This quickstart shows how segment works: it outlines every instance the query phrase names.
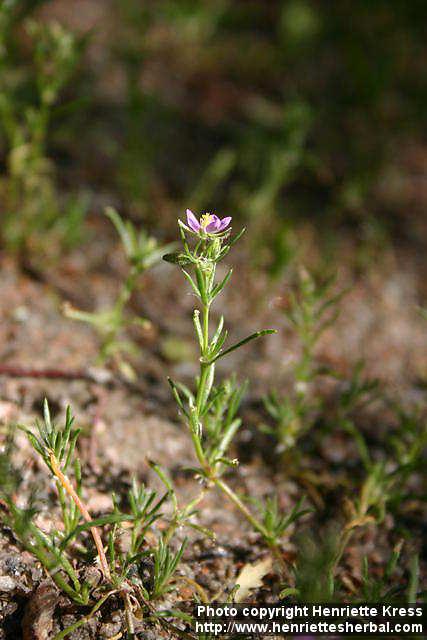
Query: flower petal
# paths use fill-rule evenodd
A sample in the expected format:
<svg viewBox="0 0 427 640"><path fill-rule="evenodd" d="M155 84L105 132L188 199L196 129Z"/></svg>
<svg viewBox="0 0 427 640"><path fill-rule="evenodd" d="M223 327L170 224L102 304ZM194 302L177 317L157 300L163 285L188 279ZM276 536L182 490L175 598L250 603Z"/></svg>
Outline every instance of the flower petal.
<svg viewBox="0 0 427 640"><path fill-rule="evenodd" d="M190 209L186 210L187 219L187 223L190 228L195 232L197 233L200 229L200 224L196 217Z"/></svg>
<svg viewBox="0 0 427 640"><path fill-rule="evenodd" d="M218 216L212 213L211 217L211 221L206 227L206 231L209 233L214 233L218 231L221 222Z"/></svg>
<svg viewBox="0 0 427 640"><path fill-rule="evenodd" d="M228 227L232 219L232 217L226 217L221 220L219 226L217 230L220 231L224 230L227 226Z"/></svg>

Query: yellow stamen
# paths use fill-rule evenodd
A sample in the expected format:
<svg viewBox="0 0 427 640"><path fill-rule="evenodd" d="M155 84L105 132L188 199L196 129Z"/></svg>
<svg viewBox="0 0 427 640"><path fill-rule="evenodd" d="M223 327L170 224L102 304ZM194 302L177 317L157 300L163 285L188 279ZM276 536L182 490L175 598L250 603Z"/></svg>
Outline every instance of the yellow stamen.
<svg viewBox="0 0 427 640"><path fill-rule="evenodd" d="M202 228L205 229L212 221L212 215L210 214L203 214L200 219L200 223Z"/></svg>

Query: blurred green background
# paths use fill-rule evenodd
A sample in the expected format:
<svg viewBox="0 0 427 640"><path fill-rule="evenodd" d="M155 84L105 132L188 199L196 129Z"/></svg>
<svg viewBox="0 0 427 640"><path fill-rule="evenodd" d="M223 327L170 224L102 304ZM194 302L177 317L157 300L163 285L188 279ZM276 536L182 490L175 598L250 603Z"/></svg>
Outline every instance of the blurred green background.
<svg viewBox="0 0 427 640"><path fill-rule="evenodd" d="M113 204L124 214L166 236L185 206L249 219L254 237L266 240L259 249L259 261L277 274L285 267L295 249L294 229L311 225L325 245L338 244L342 234L350 234L358 246L378 248L393 241L424 249L427 152L425 108L427 92L425 67L427 6L424 0L343 0L337 3L318 0L127 0L27 1L3 0L1 4L0 91L0 161L3 220L3 240L17 247L39 226L60 228L65 243L79 240L78 229L86 212L96 216L106 204ZM31 230L15 228L26 207ZM27 190L25 207L20 200L30 172L36 175ZM55 85L53 98L44 110L46 86ZM45 37L53 22L61 24L63 33ZM36 200L41 202L39 213L33 211Z"/></svg>

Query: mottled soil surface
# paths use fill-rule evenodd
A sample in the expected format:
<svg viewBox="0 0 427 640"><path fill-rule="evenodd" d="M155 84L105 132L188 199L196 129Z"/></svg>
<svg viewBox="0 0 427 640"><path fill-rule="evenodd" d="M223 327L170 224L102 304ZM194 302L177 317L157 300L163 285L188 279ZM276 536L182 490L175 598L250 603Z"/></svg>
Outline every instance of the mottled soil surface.
<svg viewBox="0 0 427 640"><path fill-rule="evenodd" d="M40 524L58 516L54 488L41 461L36 460L24 434L13 425L32 426L41 415L43 397L47 397L55 418L62 420L66 406L70 403L78 425L84 429L80 450L84 471L85 500L94 516L111 510L110 491L124 494L133 475L160 490L158 479L147 464L148 458L159 462L174 478L181 501L197 494L199 485L185 468L194 464L189 436L179 422L166 379L167 374L187 382L196 371L191 329L192 296L181 293L183 285L179 271L163 263L146 276L132 303L135 311L151 320L152 328L133 335L140 347L140 357L134 360L138 381L127 385L117 373L95 369L98 339L90 327L63 318L60 305L66 300L86 310L98 309L111 303L124 267L118 245L101 224L104 242L74 253L52 269L21 269L10 258L2 257L0 287L0 364L10 370L0 377L0 425L3 445L11 428L15 435L14 464L23 476L19 499L24 502L37 487ZM318 474L319 484L291 477L271 438L261 433L257 427L268 420L260 398L273 385L283 392L290 388L288 368L299 347L280 310L289 288L286 282L272 284L250 268L245 252L228 257L238 263L233 277L237 286L230 286L222 302L233 339L239 339L256 328L276 327L279 334L247 346L219 367L220 377L234 370L251 379L250 390L242 408L243 425L233 450L242 463L229 477L236 490L257 499L276 491L282 508L289 509L303 493L314 510L298 527L312 531L331 520L342 518L343 493L337 469L349 472L359 464L353 442L332 427L302 441L302 467ZM416 308L425 303L426 290L416 261L389 252L360 279L347 267L340 272L340 284L353 286L343 302L338 323L323 336L318 358L346 375L360 358L366 361L366 375L380 378L390 394L409 404L423 401L427 366L426 324ZM49 638L83 614L55 591L39 564L17 545L10 531L0 532L0 639ZM224 600L242 567L269 554L236 510L213 490L203 499L196 522L215 531L215 543L193 532L179 573L198 582L209 596ZM369 524L356 534L340 570L349 583L358 583L361 554L368 554L374 567L383 565L396 541L393 516L388 515L381 529ZM70 638L120 638L121 604L112 598L99 614ZM393 416L382 402L373 404L358 416L358 424L370 435L373 444L393 427ZM271 572L251 597L258 601L277 597L281 584ZM424 514L418 504L408 518L415 548L421 538ZM160 626L142 621L136 623L144 638L173 637L173 633ZM47 369L65 373L88 372L93 380L34 377L35 372ZM180 600L191 601L192 588L182 580L164 604L165 608ZM333 405L338 383L323 383L321 390ZM292 535L284 543L284 555L291 560L296 553ZM13 367L29 369L26 376Z"/></svg>

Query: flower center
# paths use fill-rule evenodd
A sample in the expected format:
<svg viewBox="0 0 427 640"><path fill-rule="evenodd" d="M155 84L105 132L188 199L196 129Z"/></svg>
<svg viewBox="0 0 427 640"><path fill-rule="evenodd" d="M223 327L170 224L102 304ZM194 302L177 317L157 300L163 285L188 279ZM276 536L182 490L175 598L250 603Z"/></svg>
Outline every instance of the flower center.
<svg viewBox="0 0 427 640"><path fill-rule="evenodd" d="M201 226L204 230L212 221L212 215L210 214L205 214L201 216L200 221Z"/></svg>

